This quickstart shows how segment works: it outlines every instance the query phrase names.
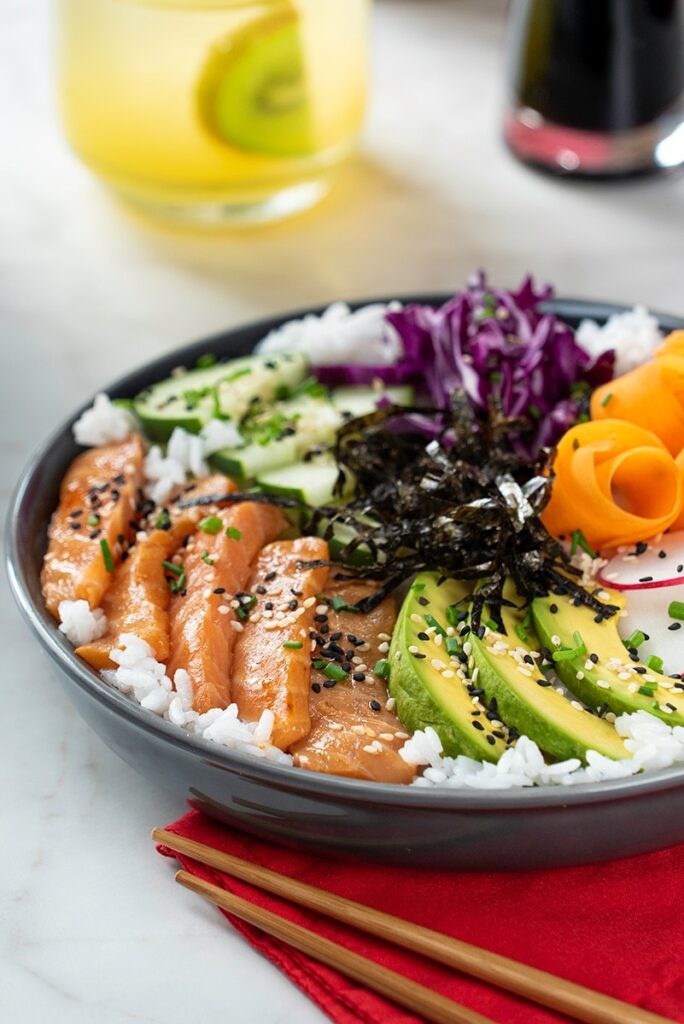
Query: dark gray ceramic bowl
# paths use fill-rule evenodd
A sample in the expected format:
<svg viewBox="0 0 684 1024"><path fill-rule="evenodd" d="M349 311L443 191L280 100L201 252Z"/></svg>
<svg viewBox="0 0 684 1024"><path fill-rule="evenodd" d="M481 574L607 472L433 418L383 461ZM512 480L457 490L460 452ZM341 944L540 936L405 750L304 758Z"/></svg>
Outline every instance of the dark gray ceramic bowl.
<svg viewBox="0 0 684 1024"><path fill-rule="evenodd" d="M42 603L39 580L48 520L57 500L60 479L77 452L70 426L82 410L77 410L36 452L18 484L8 519L8 560L10 581L17 601L81 715L114 751L145 775L158 781L207 814L260 836L317 851L404 865L481 869L516 869L577 864L646 852L684 841L684 767L616 781L570 788L500 791L453 791L370 784L265 763L184 734L108 686L76 656ZM222 357L247 353L267 331L292 317L291 313L196 342L144 366L105 389L112 396L131 396L181 364L192 365L197 357L210 349ZM557 299L548 307L573 325L587 315L602 322L620 307ZM661 316L665 329L684 328L684 320ZM445 295L411 297L405 301L442 302Z"/></svg>

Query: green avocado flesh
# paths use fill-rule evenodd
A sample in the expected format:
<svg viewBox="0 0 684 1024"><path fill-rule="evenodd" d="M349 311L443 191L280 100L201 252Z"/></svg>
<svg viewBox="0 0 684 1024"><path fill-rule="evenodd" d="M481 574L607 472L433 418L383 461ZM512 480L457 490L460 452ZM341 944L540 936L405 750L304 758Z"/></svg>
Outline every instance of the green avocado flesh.
<svg viewBox="0 0 684 1024"><path fill-rule="evenodd" d="M244 151L285 157L310 155L317 150L299 17L294 9L285 7L249 24L239 31L228 36L214 47L202 71L197 90L197 100L201 120L214 136Z"/></svg>
<svg viewBox="0 0 684 1024"><path fill-rule="evenodd" d="M684 724L684 694L679 687L679 681L658 673L631 658L618 633L618 614L595 622L596 613L586 606L575 607L567 596L550 596L534 599L531 607L534 624L542 644L552 653L577 648L573 634L578 633L587 652L555 663L556 671L565 684L581 701L595 708L604 705L617 715L644 710L662 719L672 726ZM596 598L599 603L621 604L620 596L606 590L606 599Z"/></svg>
<svg viewBox="0 0 684 1024"><path fill-rule="evenodd" d="M486 718L487 710L468 675L468 666L447 652L447 640L460 648L456 628L447 621L455 615L447 610L459 604L469 595L469 587L457 581L443 578L434 573L422 573L416 578L402 606L394 630L389 655L390 666L389 685L390 694L396 700L398 717L410 732L432 726L441 740L445 754L452 756L463 754L478 760L496 762L506 748L508 732L502 722Z"/></svg>
<svg viewBox="0 0 684 1024"><path fill-rule="evenodd" d="M513 605L501 607L501 620L505 633L487 629L481 640L473 634L471 640L475 665L479 668L478 685L484 689L488 701L495 697L498 711L507 724L536 742L543 751L559 759L577 757L584 760L587 750L594 750L613 759L627 758L629 754L613 725L573 703L550 684L540 669L539 643L532 626L528 624L524 600L518 593L512 581L507 580L502 596ZM569 635L572 640L575 608L570 608Z"/></svg>

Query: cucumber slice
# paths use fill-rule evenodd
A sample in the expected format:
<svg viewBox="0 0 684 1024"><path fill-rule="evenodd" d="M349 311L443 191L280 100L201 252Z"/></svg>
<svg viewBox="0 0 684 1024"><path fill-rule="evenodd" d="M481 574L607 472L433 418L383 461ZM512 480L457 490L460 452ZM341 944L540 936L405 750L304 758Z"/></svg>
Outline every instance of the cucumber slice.
<svg viewBox="0 0 684 1024"><path fill-rule="evenodd" d="M343 415L356 417L366 415L376 410L378 400L384 398L398 405L411 406L414 402L414 391L412 387L408 386L393 386L378 390L368 387L341 387L334 390L331 394L331 401L340 411Z"/></svg>
<svg viewBox="0 0 684 1024"><path fill-rule="evenodd" d="M289 496L315 507L335 502L339 498L333 494L339 471L336 463L326 459L300 463L267 472L257 479L257 486L261 491ZM349 479L344 496L351 492L353 485Z"/></svg>
<svg viewBox="0 0 684 1024"><path fill-rule="evenodd" d="M255 398L268 401L276 397L281 390L289 391L305 379L308 369L307 358L300 353L282 353L270 356L251 356L177 374L150 387L138 395L133 402L134 411L140 420L145 433L151 440L165 442L177 426L196 434L208 420L215 416L229 418L238 423Z"/></svg>

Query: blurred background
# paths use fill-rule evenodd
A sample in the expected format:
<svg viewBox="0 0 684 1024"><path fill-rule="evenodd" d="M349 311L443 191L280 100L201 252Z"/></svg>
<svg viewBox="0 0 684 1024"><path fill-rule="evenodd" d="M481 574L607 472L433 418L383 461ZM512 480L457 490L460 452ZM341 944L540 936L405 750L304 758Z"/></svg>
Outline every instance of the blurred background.
<svg viewBox="0 0 684 1024"><path fill-rule="evenodd" d="M152 145L140 174L151 186L143 197L124 168L128 133L143 113L154 141L177 106L174 89L183 78L183 52L201 42L188 24L170 45L131 0L117 0L125 21L99 30L124 46L138 85L107 66L93 30L105 0L2 0L0 7L0 300L2 507L33 445L88 395L120 373L182 343L264 315L336 300L455 290L475 268L484 267L497 285L512 286L528 271L556 286L558 294L623 302L684 315L684 179L676 174L599 182L541 174L518 161L503 142L505 0L374 0L366 39L365 0L306 0L308 15L294 28L286 10L257 32L239 32L237 64L225 46L209 47L195 110L215 148L229 137L243 155L216 173L205 137L195 166L229 183L223 202L262 219L313 203L296 216L247 228L224 227L205 194L199 219L212 228L193 227L173 194L157 188L200 137L171 137L162 160ZM168 879L148 851L147 829L178 813L164 793L141 782L77 720L56 689L46 710L4 738L2 761L13 782L0 809L0 832L16 836L6 934L15 938L0 986L0 1002L12 995L15 1020L85 1021L133 1019L177 1021L188 1019L174 992L153 988L139 971L107 982L102 965L134 948L146 965L163 956L167 971L222 980L226 957L238 956L239 940L216 928L215 946L205 947L206 923L189 907L183 944L167 943L179 919L178 900L168 906ZM2 592L10 666L6 689L17 692L16 721L27 707L44 707L44 662ZM252 957L244 962L246 1020L265 1021L262 980L277 994L278 1020L294 1012L306 1023L320 1016L268 966ZM316 91L330 117L300 110L290 87L303 58L318 67ZM265 84L263 109L275 115L275 130L237 104L272 60L279 73ZM126 204L80 161L67 143L57 112L59 79L70 139L99 171L132 194L138 205ZM83 907L75 907L59 875L68 857L82 884ZM363 119L358 153L338 169L327 196L328 173L347 152ZM125 835L134 869L105 837ZM58 79L55 57L55 23L59 14L63 59ZM118 893L116 901L102 901L101 878L107 876ZM282 155L293 150L300 161L292 174L282 172ZM367 115L362 113L367 41L370 55ZM515 108L522 129L536 129L535 117ZM149 202L167 217L155 219L140 211ZM287 196L276 209L268 205L272 193ZM100 83L105 69L112 85L108 95ZM304 182L314 191L289 193ZM650 55L639 66L661 66ZM147 914L138 915L143 888Z"/></svg>

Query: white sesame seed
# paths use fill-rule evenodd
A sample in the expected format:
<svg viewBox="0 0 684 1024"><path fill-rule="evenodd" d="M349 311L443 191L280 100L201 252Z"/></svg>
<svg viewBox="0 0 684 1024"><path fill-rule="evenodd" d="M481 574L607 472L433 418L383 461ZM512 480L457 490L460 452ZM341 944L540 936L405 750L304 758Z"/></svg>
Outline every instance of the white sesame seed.
<svg viewBox="0 0 684 1024"><path fill-rule="evenodd" d="M445 669L441 674L443 678L448 678L446 679L454 678L455 674L451 669Z"/></svg>
<svg viewBox="0 0 684 1024"><path fill-rule="evenodd" d="M438 670L446 669L447 665L439 659L433 658L430 663L432 667Z"/></svg>
<svg viewBox="0 0 684 1024"><path fill-rule="evenodd" d="M365 734L365 726L357 724L351 727L351 731L356 734L362 735Z"/></svg>
<svg viewBox="0 0 684 1024"><path fill-rule="evenodd" d="M385 704L385 710L389 712L393 712L396 706L396 699L389 697Z"/></svg>
<svg viewBox="0 0 684 1024"><path fill-rule="evenodd" d="M585 710L580 702L573 700L571 702L570 700L570 705L575 709L581 711Z"/></svg>
<svg viewBox="0 0 684 1024"><path fill-rule="evenodd" d="M231 610L228 606L224 605L220 605L218 609L219 614L225 615L230 614Z"/></svg>
<svg viewBox="0 0 684 1024"><path fill-rule="evenodd" d="M379 734L379 739L389 742L393 741L394 737L392 733L383 732Z"/></svg>
<svg viewBox="0 0 684 1024"><path fill-rule="evenodd" d="M333 722L335 723L330 723L329 728L333 731L340 731L344 728L343 727L341 723Z"/></svg>
<svg viewBox="0 0 684 1024"><path fill-rule="evenodd" d="M419 652L418 651L418 647L415 645L409 645L408 650L410 654L414 655Z"/></svg>
<svg viewBox="0 0 684 1024"><path fill-rule="evenodd" d="M398 731L394 733L394 735L396 739L408 739L410 738L408 733L402 731Z"/></svg>
<svg viewBox="0 0 684 1024"><path fill-rule="evenodd" d="M327 614L328 610L328 606L324 604L320 604L315 606L315 613L320 615Z"/></svg>
<svg viewBox="0 0 684 1024"><path fill-rule="evenodd" d="M627 687L627 691L630 693L634 693L638 691L639 687L637 683L632 683Z"/></svg>
<svg viewBox="0 0 684 1024"><path fill-rule="evenodd" d="M527 677L532 677L532 671L528 668L524 666L518 666L517 669L518 673L522 674Z"/></svg>
<svg viewBox="0 0 684 1024"><path fill-rule="evenodd" d="M561 645L561 640L559 636L557 635L552 635L551 638L551 643L555 646L557 647Z"/></svg>
<svg viewBox="0 0 684 1024"><path fill-rule="evenodd" d="M316 602L316 598L312 596L307 598L303 602L303 607L307 609L312 607Z"/></svg>
<svg viewBox="0 0 684 1024"><path fill-rule="evenodd" d="M466 641L463 646L463 650L467 657L472 654L473 647L472 649L472 644L470 641Z"/></svg>
<svg viewBox="0 0 684 1024"><path fill-rule="evenodd" d="M410 614L410 620L415 623L422 623L422 617L415 613Z"/></svg>
<svg viewBox="0 0 684 1024"><path fill-rule="evenodd" d="M607 712L604 717L606 721L613 723L616 721L616 717L615 713L611 712Z"/></svg>
<svg viewBox="0 0 684 1024"><path fill-rule="evenodd" d="M596 685L601 688L606 689L610 689L610 685L607 681L600 679L596 681Z"/></svg>
<svg viewBox="0 0 684 1024"><path fill-rule="evenodd" d="M231 620L230 625L235 632L240 633L244 631L244 627L243 627L242 623L236 620Z"/></svg>
<svg viewBox="0 0 684 1024"><path fill-rule="evenodd" d="M672 714L672 709L670 708L665 704L659 704L659 707L661 711L667 714Z"/></svg>
<svg viewBox="0 0 684 1024"><path fill-rule="evenodd" d="M377 637L379 640L388 642L391 641L391 637L388 633L380 632Z"/></svg>
<svg viewBox="0 0 684 1024"><path fill-rule="evenodd" d="M579 670L576 674L576 678L577 680L581 680L585 678L584 672Z"/></svg>
<svg viewBox="0 0 684 1024"><path fill-rule="evenodd" d="M389 644L385 641L378 646L378 651L381 653L386 653L389 649Z"/></svg>

